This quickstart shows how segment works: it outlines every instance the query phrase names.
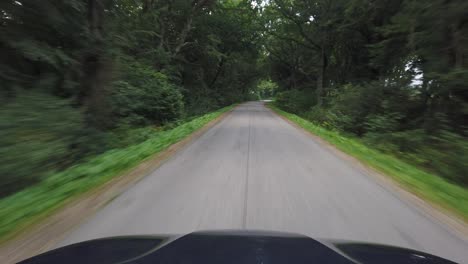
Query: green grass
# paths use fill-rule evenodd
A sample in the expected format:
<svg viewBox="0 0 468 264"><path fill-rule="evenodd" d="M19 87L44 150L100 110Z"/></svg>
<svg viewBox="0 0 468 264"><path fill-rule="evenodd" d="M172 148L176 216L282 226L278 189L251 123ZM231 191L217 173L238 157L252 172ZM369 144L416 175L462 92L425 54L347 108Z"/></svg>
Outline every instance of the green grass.
<svg viewBox="0 0 468 264"><path fill-rule="evenodd" d="M156 132L151 138L139 144L124 148L109 151L63 171L49 176L42 182L10 196L0 200L0 238L4 241L13 236L21 229L30 224L35 222L63 204L72 197L74 197L102 184L129 169L136 166L144 160L159 152L163 151L171 145L183 139L219 116L233 108L233 105L194 119L188 122L169 130Z"/></svg>
<svg viewBox="0 0 468 264"><path fill-rule="evenodd" d="M356 138L347 137L335 131L328 130L309 121L290 113L285 112L270 104L269 107L279 114L283 116L308 131L318 136L332 144L342 151L358 159L369 166L391 177L401 184L407 189L422 198L438 205L453 212L461 217L464 221L468 221L468 190L462 187L449 182L438 176L422 170L413 165L373 149L366 145Z"/></svg>

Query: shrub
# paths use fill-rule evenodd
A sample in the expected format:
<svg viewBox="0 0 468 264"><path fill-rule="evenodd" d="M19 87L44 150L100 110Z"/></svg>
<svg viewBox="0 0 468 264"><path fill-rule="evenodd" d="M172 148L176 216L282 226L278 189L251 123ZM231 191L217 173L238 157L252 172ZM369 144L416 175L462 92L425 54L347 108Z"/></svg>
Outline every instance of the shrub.
<svg viewBox="0 0 468 264"><path fill-rule="evenodd" d="M398 157L420 166L443 177L452 181L468 185L468 167L465 165L468 164L468 144L465 138L461 136L448 131L442 131L434 136L421 129L416 130L381 133L371 132L373 133L367 133L363 139L367 144L384 152L392 154Z"/></svg>
<svg viewBox="0 0 468 264"><path fill-rule="evenodd" d="M138 144L158 135L158 132L162 131L162 128L157 128L149 126L134 128L127 124L123 124L107 133L107 139L110 149L121 148L128 147L129 146Z"/></svg>
<svg viewBox="0 0 468 264"><path fill-rule="evenodd" d="M311 106L315 104L315 97L312 91L308 92L307 91L293 90L290 90L277 93L276 98L275 104L282 109L289 112L298 114L302 114L308 110L309 110Z"/></svg>
<svg viewBox="0 0 468 264"><path fill-rule="evenodd" d="M127 73L124 75L124 81L118 81L113 83L111 94L111 102L113 115L121 122L130 124L139 125L150 123L157 124L161 124L178 119L182 116L184 107L182 94L177 87L169 82L164 74L157 72L146 66L136 62L125 67Z"/></svg>
<svg viewBox="0 0 468 264"><path fill-rule="evenodd" d="M304 115L305 118L314 122L314 123L331 130L339 130L340 126L340 120L339 122L340 117L337 116L336 115L336 114L325 108L317 106L314 106L307 112Z"/></svg>
<svg viewBox="0 0 468 264"><path fill-rule="evenodd" d="M0 197L10 194L28 185L38 182L45 172L64 166L76 157L81 156L85 151L80 144L73 148L74 142L79 141L83 125L82 117L79 111L71 107L68 101L37 91L19 91L16 97L9 98L9 102L0 107L0 163Z"/></svg>
<svg viewBox="0 0 468 264"><path fill-rule="evenodd" d="M461 183L468 187L468 143L467 139L459 135L446 131L445 131L436 136L430 136L428 141L418 151L419 156L424 157L426 161L424 165L432 170L437 172L441 175L453 181Z"/></svg>
<svg viewBox="0 0 468 264"><path fill-rule="evenodd" d="M195 116L203 114L213 110L213 108L219 108L219 103L213 98L209 96L203 95L198 94L200 93L194 93L192 98L188 98L187 113L191 116Z"/></svg>

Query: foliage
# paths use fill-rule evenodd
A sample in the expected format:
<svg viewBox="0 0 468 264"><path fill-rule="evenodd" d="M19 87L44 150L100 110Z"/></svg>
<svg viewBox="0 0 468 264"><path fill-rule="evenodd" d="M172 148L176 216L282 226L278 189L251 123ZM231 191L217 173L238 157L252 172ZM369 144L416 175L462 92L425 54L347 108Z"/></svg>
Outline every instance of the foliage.
<svg viewBox="0 0 468 264"><path fill-rule="evenodd" d="M0 80L3 89L11 90L17 86L33 86L37 87L36 83L48 79L50 86L44 87L55 93L68 93L77 88L72 76L80 71L78 64L78 58L88 39L86 38L87 30L85 24L86 20L85 5L80 1L55 1L51 0L41 1L19 1L7 0L0 3L0 52L1 56L0 67ZM64 89L58 92L58 86ZM72 31L76 34L68 34Z"/></svg>
<svg viewBox="0 0 468 264"><path fill-rule="evenodd" d="M86 158L110 149L123 147L140 142L148 137L144 126L167 126L246 99L259 78L257 60L260 55L258 26L255 22L256 13L248 1L229 1L195 0L187 1L107 0L71 1L47 0L35 1L8 0L0 2L0 89L2 140L1 154L8 156L0 164L0 171L5 179L0 186L0 198L47 179L48 171L62 171Z"/></svg>
<svg viewBox="0 0 468 264"><path fill-rule="evenodd" d="M279 92L276 96L276 100L275 102L278 106L287 111L294 113L301 113L307 111L313 104L313 99L314 95L309 93L309 94L305 91L301 91L293 89L293 90Z"/></svg>
<svg viewBox="0 0 468 264"><path fill-rule="evenodd" d="M221 2L201 0L191 1L153 1L147 2L146 9L140 10L138 1L125 1L125 5L114 6L115 22L113 26L118 33L112 40L124 55L133 58L139 63L167 76L169 82L180 88L183 95L186 115L197 115L216 108L244 100L248 95L249 90L258 80L257 59L259 55L258 43L259 33L254 22L256 15L248 1L225 1Z"/></svg>
<svg viewBox="0 0 468 264"><path fill-rule="evenodd" d="M179 89L169 82L167 76L161 73L156 72L150 68L137 63L133 63L124 68L125 73L123 79L128 81L117 81L113 83L110 97L112 112L117 119L123 119L123 122L135 125L150 124L161 124L176 120L183 115L183 97Z"/></svg>
<svg viewBox="0 0 468 264"><path fill-rule="evenodd" d="M68 101L49 95L34 91L19 91L17 96L9 103L0 106L0 154L1 158L0 163L0 195L4 196L12 193L20 188L39 182L45 173L58 167L64 167L72 162L85 151L86 142L80 142L80 133L83 129L82 125L83 119L79 112L71 107Z"/></svg>
<svg viewBox="0 0 468 264"><path fill-rule="evenodd" d="M439 135L430 135L419 129L410 131L377 133L367 133L363 139L365 143L372 147L411 163L430 172L444 177L449 180L463 184L468 185L466 176L468 172L467 163L468 143L464 138L456 134L446 131L441 131Z"/></svg>
<svg viewBox="0 0 468 264"><path fill-rule="evenodd" d="M288 97L288 101L284 100L280 91L276 104L280 108L292 113L296 113L327 129L361 137L368 145L418 166L423 169L455 182L465 185L468 183L466 161L468 151L465 137L452 131L448 124L450 121L442 115L436 116L437 120L431 120L432 125L422 118L416 118L421 108L417 94L409 96L406 89L396 85L384 85L374 82L373 84L363 85L347 85L337 88L328 97L324 106L314 106L305 111L307 99L303 96Z"/></svg>
<svg viewBox="0 0 468 264"><path fill-rule="evenodd" d="M262 80L257 84L257 88L256 90L258 94L259 99L270 99L274 97L278 88L278 85L274 82L270 80Z"/></svg>

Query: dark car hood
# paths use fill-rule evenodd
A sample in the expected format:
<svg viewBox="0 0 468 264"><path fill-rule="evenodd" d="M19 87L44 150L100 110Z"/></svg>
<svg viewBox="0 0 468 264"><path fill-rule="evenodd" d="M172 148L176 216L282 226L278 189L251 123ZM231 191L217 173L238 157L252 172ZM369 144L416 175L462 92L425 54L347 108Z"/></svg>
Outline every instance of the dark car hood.
<svg viewBox="0 0 468 264"><path fill-rule="evenodd" d="M23 264L88 263L92 264L121 263L131 263L152 264L156 263L231 264L240 264L313 263L335 263L339 264L360 263L389 263L428 264L437 263L444 264L453 262L424 253L406 249L380 245L339 241L315 240L306 236L288 233L245 231L214 231L210 232L197 232L182 236L139 236L99 239L75 244L54 250L21 262Z"/></svg>

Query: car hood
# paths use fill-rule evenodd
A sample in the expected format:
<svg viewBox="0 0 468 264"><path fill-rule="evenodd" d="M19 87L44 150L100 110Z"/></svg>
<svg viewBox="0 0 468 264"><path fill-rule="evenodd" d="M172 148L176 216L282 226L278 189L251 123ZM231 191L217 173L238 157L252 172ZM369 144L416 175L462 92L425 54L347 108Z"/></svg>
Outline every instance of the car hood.
<svg viewBox="0 0 468 264"><path fill-rule="evenodd" d="M252 231L204 231L181 236L139 236L117 237L93 240L66 246L43 254L21 262L22 264L87 263L93 264L120 263L131 263L152 264L156 263L231 264L265 264L288 263L335 263L339 264L358 263L390 263L427 264L437 263L442 264L453 262L425 253L407 249L388 246L364 243L330 240L317 240L303 235L288 233Z"/></svg>

